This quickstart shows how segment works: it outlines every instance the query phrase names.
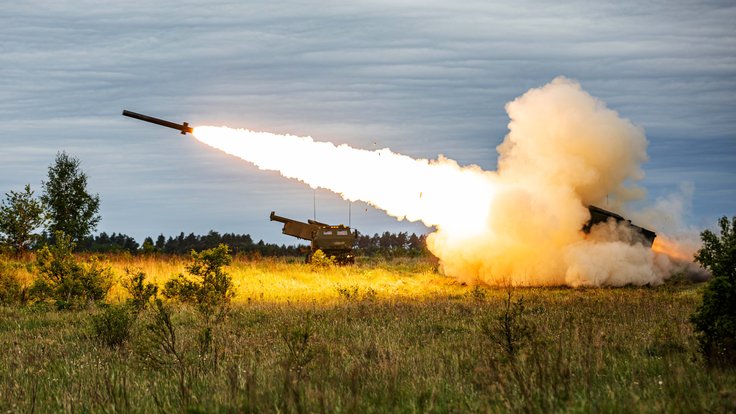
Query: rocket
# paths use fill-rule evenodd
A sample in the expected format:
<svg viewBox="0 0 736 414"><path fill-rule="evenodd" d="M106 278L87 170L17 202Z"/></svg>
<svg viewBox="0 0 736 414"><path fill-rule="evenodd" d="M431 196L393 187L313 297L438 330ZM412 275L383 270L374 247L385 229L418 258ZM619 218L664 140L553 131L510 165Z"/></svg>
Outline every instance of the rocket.
<svg viewBox="0 0 736 414"><path fill-rule="evenodd" d="M147 122L163 126L174 129L179 130L181 134L185 135L193 132L193 130L186 121L180 124L145 115L126 110L123 110L122 115L126 116Z"/></svg>

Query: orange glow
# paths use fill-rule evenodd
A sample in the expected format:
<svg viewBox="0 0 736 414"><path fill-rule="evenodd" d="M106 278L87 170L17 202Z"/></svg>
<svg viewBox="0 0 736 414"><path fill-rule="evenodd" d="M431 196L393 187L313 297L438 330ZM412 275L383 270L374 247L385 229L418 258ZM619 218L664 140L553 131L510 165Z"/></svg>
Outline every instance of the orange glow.
<svg viewBox="0 0 736 414"><path fill-rule="evenodd" d="M664 236L658 235L655 240L652 246L652 250L658 253L666 255L673 259L684 262L693 262L693 252L691 248L668 238Z"/></svg>

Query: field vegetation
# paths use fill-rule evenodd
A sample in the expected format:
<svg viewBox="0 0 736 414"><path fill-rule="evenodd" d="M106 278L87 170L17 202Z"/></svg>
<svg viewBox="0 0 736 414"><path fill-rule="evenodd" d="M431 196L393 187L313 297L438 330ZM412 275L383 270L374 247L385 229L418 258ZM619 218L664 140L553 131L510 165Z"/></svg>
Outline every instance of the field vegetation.
<svg viewBox="0 0 736 414"><path fill-rule="evenodd" d="M695 257L714 277L708 284L695 284L675 275L665 286L597 289L487 287L462 284L441 274L426 248L424 236L389 233L359 236L355 250L360 257L355 266L337 267L332 258L315 253L311 264L304 264L301 247L255 243L249 235L209 233L204 236L148 237L141 246L126 234L91 236L99 220L99 196L88 192L79 159L60 151L50 168L39 200L28 184L23 191L10 191L0 205L0 373L0 412L219 412L223 413L312 412L382 413L387 412L736 412L736 219L720 219L721 233L702 232L704 247Z"/></svg>
<svg viewBox="0 0 736 414"><path fill-rule="evenodd" d="M108 269L113 278L106 300L63 306L50 299L33 301L30 295L44 261L6 256L0 262L0 366L0 411L7 412L613 412L732 412L736 407L736 371L704 363L689 319L701 302L703 286L675 278L662 287L603 289L534 288L493 288L460 284L438 273L435 261L426 258L364 259L349 267L303 264L299 258L255 259L236 255L231 261L219 256L110 255L96 258L75 254L82 268ZM165 286L172 278L189 287L183 291ZM222 272L206 266L215 263Z"/></svg>

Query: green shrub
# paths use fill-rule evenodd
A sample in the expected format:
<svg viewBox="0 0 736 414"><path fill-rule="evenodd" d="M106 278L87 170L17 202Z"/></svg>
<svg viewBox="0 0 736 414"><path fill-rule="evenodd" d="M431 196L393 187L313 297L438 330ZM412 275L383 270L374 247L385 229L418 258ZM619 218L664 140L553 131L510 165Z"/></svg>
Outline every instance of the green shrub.
<svg viewBox="0 0 736 414"><path fill-rule="evenodd" d="M136 272L126 269L126 277L121 282L121 284L131 296L127 302L136 313L140 313L150 303L151 299L155 299L158 292L158 287L151 282L145 283L146 274L141 271Z"/></svg>
<svg viewBox="0 0 736 414"><path fill-rule="evenodd" d="M74 307L91 302L104 300L112 284L112 270L108 267L103 267L96 258L91 258L86 264L80 264L72 253L75 244L71 242L71 238L62 232L57 232L55 236L55 244L51 246L44 246L38 253L36 259L36 265L40 275L32 287L33 293L41 299L48 297L56 300L58 309Z"/></svg>
<svg viewBox="0 0 736 414"><path fill-rule="evenodd" d="M487 296L486 289L479 285L475 285L472 290L471 290L465 295L473 301L477 303L485 303Z"/></svg>
<svg viewBox="0 0 736 414"><path fill-rule="evenodd" d="M314 270L326 268L335 266L337 263L336 257L326 255L322 250L318 249L311 256L309 262L311 266Z"/></svg>
<svg viewBox="0 0 736 414"><path fill-rule="evenodd" d="M357 286L346 287L342 287L338 285L336 288L337 293L344 299L349 302L360 301L364 301L368 302L375 301L377 297L377 292L373 288L369 287L362 290Z"/></svg>
<svg viewBox="0 0 736 414"><path fill-rule="evenodd" d="M131 313L131 308L126 304L119 304L115 305L110 305L103 308L102 312L92 316L92 323L95 336L102 343L110 347L117 347L121 345L129 339L132 325L134 321L134 317Z"/></svg>
<svg viewBox="0 0 736 414"><path fill-rule="evenodd" d="M197 337L198 353L201 362L208 360L215 368L219 360L220 351L215 340L218 333L216 328L225 318L230 300L233 296L231 276L225 272L224 266L230 264L232 259L227 245L221 243L217 248L209 249L198 253L191 251L192 262L186 266L188 277L181 274L165 283L163 292L165 296L195 305L203 318ZM187 348L177 349L175 333L167 308L157 298L156 302L157 324L149 326L149 333L153 333L158 339L159 347L174 357L178 367L183 402L188 399L188 381L184 372L186 365L184 354Z"/></svg>
<svg viewBox="0 0 736 414"><path fill-rule="evenodd" d="M231 263L232 258L227 245L221 244L216 248L205 250L198 253L192 250L191 254L192 262L185 267L189 276L181 274L165 283L163 292L166 297L179 299L180 301L195 304L204 315L212 316L217 309L222 311L234 294L232 290L232 278L224 271L223 267Z"/></svg>
<svg viewBox="0 0 736 414"><path fill-rule="evenodd" d="M701 233L703 247L695 254L695 260L712 273L713 278L708 283L703 292L703 301L691 318L696 332L702 354L710 364L719 364L736 365L736 215L730 223L727 217L722 217L719 221L721 229L720 237L708 230Z"/></svg>
<svg viewBox="0 0 736 414"><path fill-rule="evenodd" d="M357 299L359 296L359 286L346 287L336 286L336 290L341 297L348 301Z"/></svg>
<svg viewBox="0 0 736 414"><path fill-rule="evenodd" d="M175 298L186 303L197 303L197 295L202 287L201 284L194 280L192 280L183 274L180 274L169 280L164 284L163 293L166 298Z"/></svg>
<svg viewBox="0 0 736 414"><path fill-rule="evenodd" d="M184 351L179 334L178 327L173 324L174 310L169 304L165 304L160 298L155 299L152 307L144 314L142 334L136 350L142 356L144 360L153 364L157 367L168 367L175 363L184 363Z"/></svg>

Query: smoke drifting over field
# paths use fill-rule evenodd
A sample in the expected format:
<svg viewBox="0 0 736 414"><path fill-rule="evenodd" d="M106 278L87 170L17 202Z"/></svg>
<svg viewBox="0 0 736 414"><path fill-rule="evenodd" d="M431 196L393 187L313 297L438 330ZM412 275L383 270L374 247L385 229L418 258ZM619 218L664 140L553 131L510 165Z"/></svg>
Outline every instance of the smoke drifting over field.
<svg viewBox="0 0 736 414"><path fill-rule="evenodd" d="M386 150L368 151L300 137L221 127L197 127L193 133L200 141L250 162L264 170L273 170L311 186L328 189L351 201L364 201L398 218L421 222L436 229L428 238L428 247L440 260L445 273L464 281L492 284L589 286L661 283L672 272L672 262L666 254L656 252L636 241L637 236L629 227L608 222L596 225L587 236L580 230L589 218L587 205L596 205L616 211L624 210L628 202L642 198L645 192L635 183L643 178L642 163L647 160L647 141L643 131L582 89L577 82L560 77L543 87L530 90L505 106L510 118L508 135L497 149L499 154L498 171L485 171L476 166L463 166L441 156L437 160L415 159Z"/></svg>

